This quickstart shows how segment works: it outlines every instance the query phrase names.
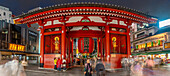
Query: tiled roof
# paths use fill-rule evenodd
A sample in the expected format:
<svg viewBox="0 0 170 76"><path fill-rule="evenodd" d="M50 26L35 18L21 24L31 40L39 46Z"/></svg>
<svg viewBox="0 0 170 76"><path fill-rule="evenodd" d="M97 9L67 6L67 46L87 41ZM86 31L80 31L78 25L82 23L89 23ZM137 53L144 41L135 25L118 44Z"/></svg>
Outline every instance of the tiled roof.
<svg viewBox="0 0 170 76"><path fill-rule="evenodd" d="M147 17L154 17L147 14L137 10L126 7L121 6L117 5L109 4L100 3L90 2L76 2L78 3L74 2L76 3L70 3L60 4L54 5L47 7L43 7L45 8L40 9L30 12L24 13L20 15L15 17L16 18L20 18L28 16L34 14L46 11L51 10L62 8L75 7L98 7L109 8L121 10L134 13L137 14Z"/></svg>

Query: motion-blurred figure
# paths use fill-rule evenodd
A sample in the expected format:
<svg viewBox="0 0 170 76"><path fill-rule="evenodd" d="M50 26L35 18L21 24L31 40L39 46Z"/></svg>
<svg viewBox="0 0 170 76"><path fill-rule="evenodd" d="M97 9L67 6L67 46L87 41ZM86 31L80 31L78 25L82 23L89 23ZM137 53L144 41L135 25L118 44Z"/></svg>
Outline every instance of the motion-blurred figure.
<svg viewBox="0 0 170 76"><path fill-rule="evenodd" d="M6 63L2 65L0 65L0 76L26 76L26 74L22 65L19 64L19 62L15 56L13 59L13 60Z"/></svg>
<svg viewBox="0 0 170 76"><path fill-rule="evenodd" d="M21 64L24 68L25 71L26 67L27 65L28 67L28 63L25 59L25 58L21 61Z"/></svg>
<svg viewBox="0 0 170 76"><path fill-rule="evenodd" d="M139 62L134 62L134 63L131 67L131 76L143 76L143 71L142 73L143 69L143 68Z"/></svg>
<svg viewBox="0 0 170 76"><path fill-rule="evenodd" d="M155 62L152 60L151 59L149 56L147 61L146 59L146 63L147 69L148 67L151 71L153 69Z"/></svg>
<svg viewBox="0 0 170 76"><path fill-rule="evenodd" d="M161 64L161 59L157 57L154 59L155 65L156 66L154 67L159 68Z"/></svg>
<svg viewBox="0 0 170 76"><path fill-rule="evenodd" d="M105 76L105 68L101 60L102 59L98 59L95 69L97 73L97 76Z"/></svg>
<svg viewBox="0 0 170 76"><path fill-rule="evenodd" d="M62 63L63 71L65 72L67 68L66 65L66 59L64 57Z"/></svg>

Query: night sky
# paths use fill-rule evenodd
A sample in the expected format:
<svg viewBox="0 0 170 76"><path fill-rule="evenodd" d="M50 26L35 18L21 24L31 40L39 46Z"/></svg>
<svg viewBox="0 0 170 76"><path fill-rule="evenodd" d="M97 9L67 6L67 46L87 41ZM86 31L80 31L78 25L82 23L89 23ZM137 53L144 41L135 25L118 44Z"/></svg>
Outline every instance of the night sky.
<svg viewBox="0 0 170 76"><path fill-rule="evenodd" d="M26 13L27 11L37 7L44 7L53 5L58 4L64 3L79 2L96 2L112 4L119 5L135 9L141 11L142 11L149 14L157 17L161 20L167 19L170 18L170 0L0 0L0 6L4 6L10 8L10 12L11 10L15 16L16 15L22 14L22 12Z"/></svg>

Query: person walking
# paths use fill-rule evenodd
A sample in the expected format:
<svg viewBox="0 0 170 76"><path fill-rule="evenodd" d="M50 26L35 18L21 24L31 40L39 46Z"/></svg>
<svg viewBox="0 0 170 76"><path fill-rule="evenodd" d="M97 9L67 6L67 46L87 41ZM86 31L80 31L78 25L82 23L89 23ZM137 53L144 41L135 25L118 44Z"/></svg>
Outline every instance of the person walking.
<svg viewBox="0 0 170 76"><path fill-rule="evenodd" d="M84 72L85 76L92 76L92 72L93 74L92 70L92 66L89 59L87 59L87 63L85 65Z"/></svg>
<svg viewBox="0 0 170 76"><path fill-rule="evenodd" d="M61 71L61 60L62 59L58 58L57 63L57 70L60 71Z"/></svg>
<svg viewBox="0 0 170 76"><path fill-rule="evenodd" d="M143 76L143 69L139 62L134 62L134 63L131 67L131 76Z"/></svg>
<svg viewBox="0 0 170 76"><path fill-rule="evenodd" d="M54 61L54 70L57 70L57 60L55 56Z"/></svg>
<svg viewBox="0 0 170 76"><path fill-rule="evenodd" d="M67 71L66 70L66 59L64 58L62 62L63 72Z"/></svg>
<svg viewBox="0 0 170 76"><path fill-rule="evenodd" d="M151 59L149 56L147 61L146 59L146 63L147 69L148 67L151 71L153 69L155 62L152 60Z"/></svg>
<svg viewBox="0 0 170 76"><path fill-rule="evenodd" d="M155 62L153 60L152 61L150 57L148 57L148 61L147 59L145 64L148 69L147 73L148 71L148 74L153 75L154 74L153 71L153 67L155 66Z"/></svg>
<svg viewBox="0 0 170 76"><path fill-rule="evenodd" d="M97 76L105 76L105 68L101 60L102 59L98 59L95 69L97 73Z"/></svg>
<svg viewBox="0 0 170 76"><path fill-rule="evenodd" d="M25 57L21 62L21 64L24 68L25 71L26 67L27 65L28 67L28 64L26 60L25 61Z"/></svg>

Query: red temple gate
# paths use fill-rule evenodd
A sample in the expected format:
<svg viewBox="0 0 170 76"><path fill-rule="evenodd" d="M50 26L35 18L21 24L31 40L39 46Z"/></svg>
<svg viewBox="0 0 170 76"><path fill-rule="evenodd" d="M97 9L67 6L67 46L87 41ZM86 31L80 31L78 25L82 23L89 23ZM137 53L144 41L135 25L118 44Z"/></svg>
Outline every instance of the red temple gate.
<svg viewBox="0 0 170 76"><path fill-rule="evenodd" d="M54 57L67 58L68 62L69 63L73 62L73 38L78 38L80 39L79 44L79 48L80 52L93 52L92 48L93 44L91 38L93 37L97 38L97 56L102 58L104 60L111 63L111 67L114 68L121 68L120 61L122 57L129 57L130 54L131 56L130 47L130 25L134 22L141 23L139 24L146 23L156 23L157 20L153 19L149 16L141 12L131 9L123 7L119 7L119 6L96 3L73 3L71 4L65 4L52 6L26 13L16 17L18 19L14 20L18 23L28 24L26 25L31 28L31 24L38 23L40 27L39 27L41 39L40 52L40 67L51 68L53 68L54 64L53 61ZM88 40L89 39L89 43L85 48L84 44L86 43L81 44L81 39L85 39L84 38Z"/></svg>

